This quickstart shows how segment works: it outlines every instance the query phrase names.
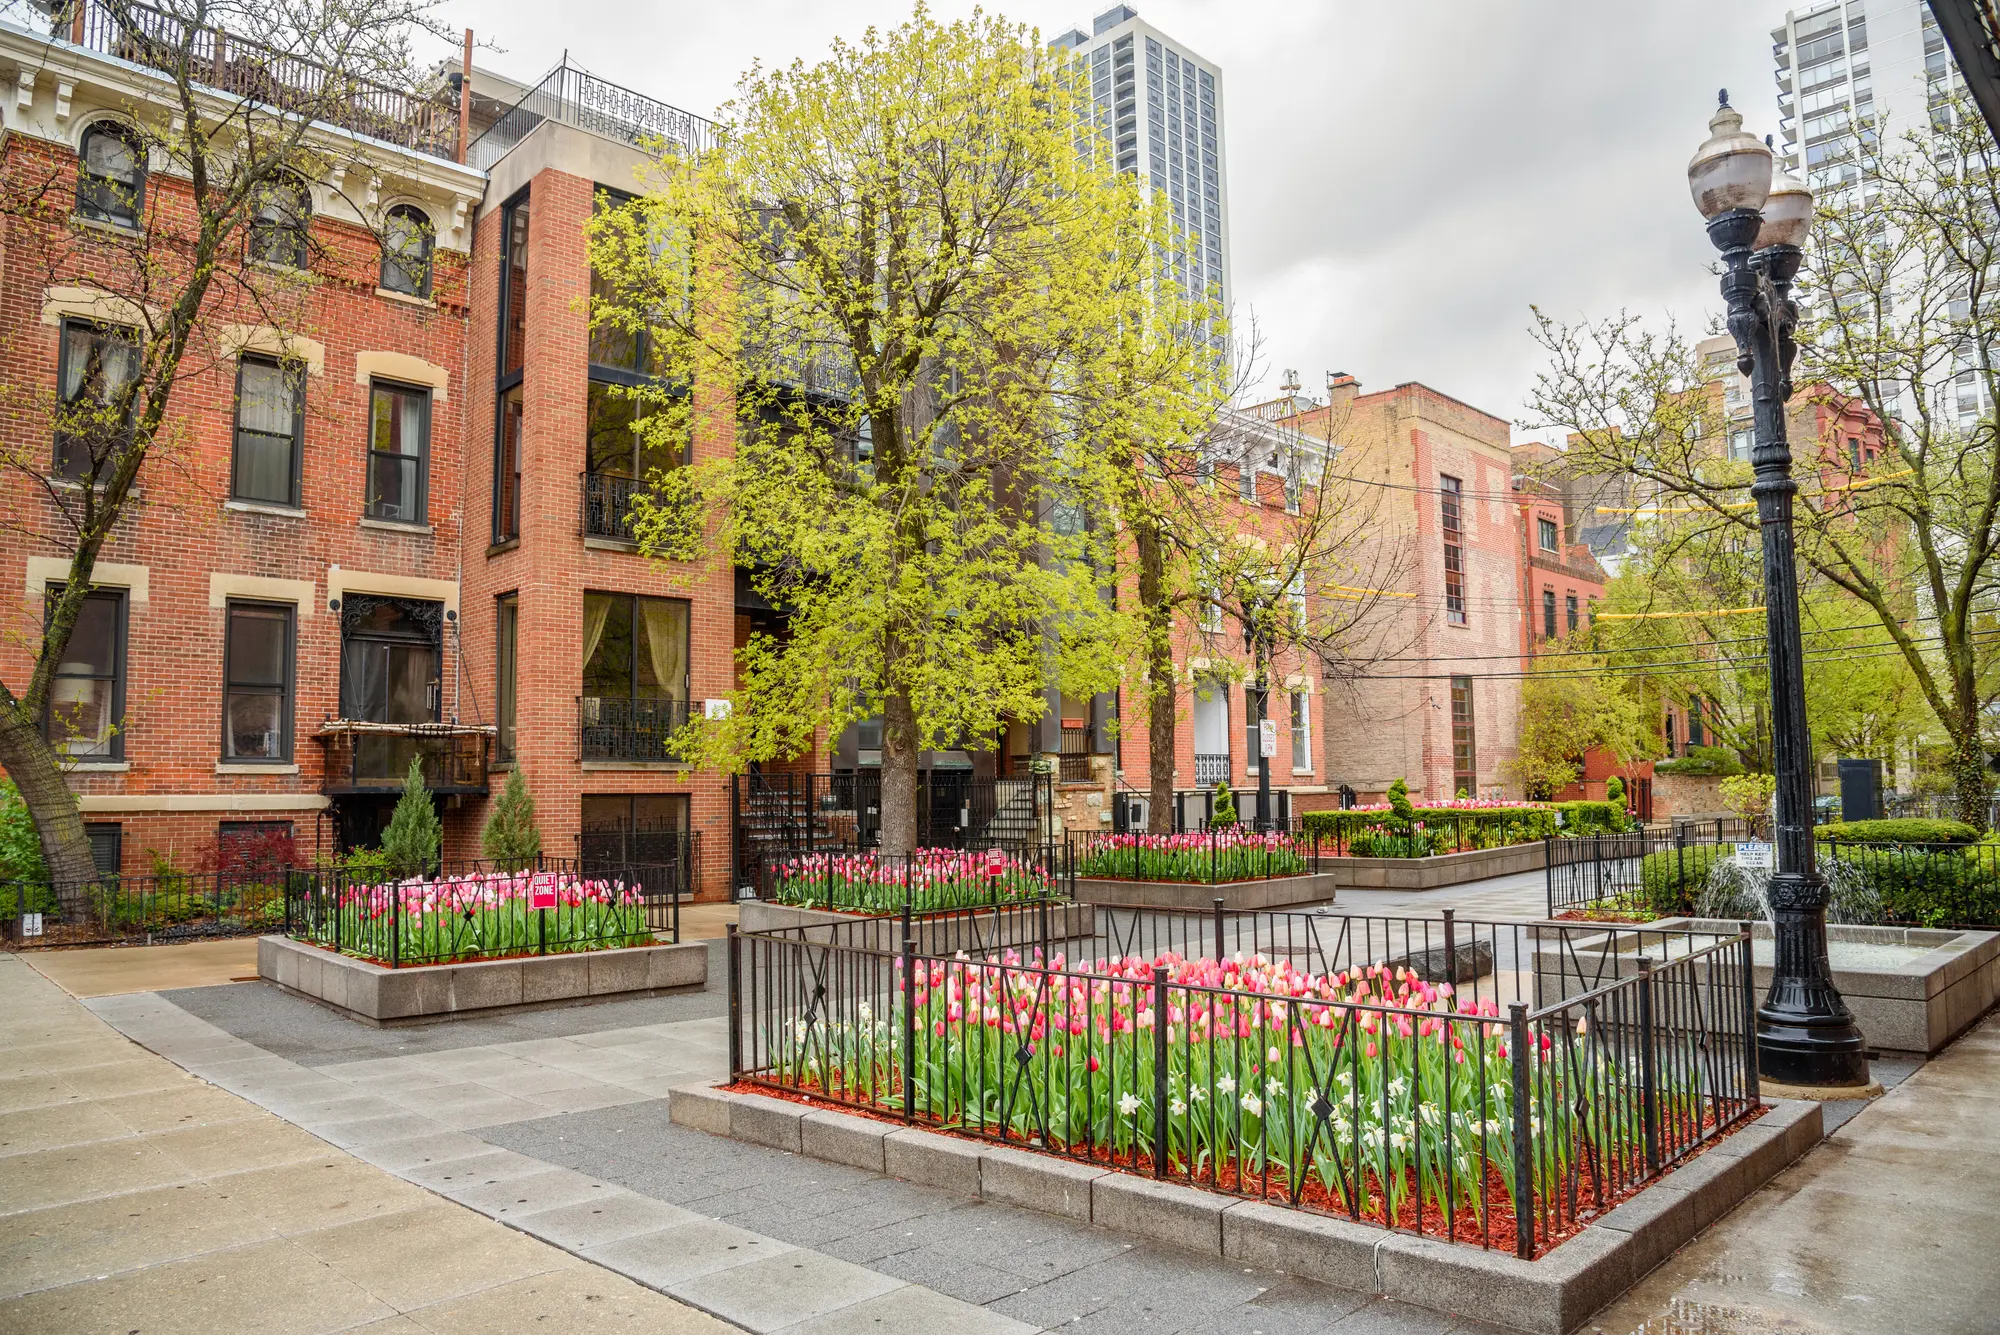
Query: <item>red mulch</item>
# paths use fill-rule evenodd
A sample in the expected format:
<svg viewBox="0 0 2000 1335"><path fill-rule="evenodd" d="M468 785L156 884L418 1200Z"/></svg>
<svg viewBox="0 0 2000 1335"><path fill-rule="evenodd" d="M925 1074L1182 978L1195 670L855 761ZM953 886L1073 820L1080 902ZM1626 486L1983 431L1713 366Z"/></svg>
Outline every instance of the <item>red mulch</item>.
<svg viewBox="0 0 2000 1335"><path fill-rule="evenodd" d="M1449 1220L1443 1206L1424 1201L1419 1216L1415 1169L1406 1175L1404 1199L1394 1219L1389 1219L1383 1194L1372 1170L1366 1172L1373 1198L1368 1209L1355 1212L1315 1174L1309 1174L1297 1200L1292 1199L1285 1170L1279 1166L1243 1177L1233 1161L1196 1177L1183 1164L1170 1168L1168 1180L1238 1196L1260 1197L1271 1202L1423 1236L1476 1245L1513 1255L1518 1241L1512 1200L1497 1165L1489 1165L1484 1191L1488 1206L1483 1219L1476 1204L1456 1206ZM1611 1187L1600 1199L1588 1163L1580 1167L1575 1199L1560 1202L1566 1218L1552 1228L1546 1219L1538 1219L1533 1256L1539 1258L1586 1227L1595 1218L1652 1184L1631 1179L1643 1172L1643 1149L1634 1151L1624 1187ZM959 1128L908 1122L895 1114L798 1091L739 1082L723 1086L726 1091L772 1097L988 1144L996 1141ZM1060 1145L1006 1141L1012 1146L1043 1151L1152 1179L1151 1160L1139 1162L1132 1150L1109 1154L1094 1149L1082 1156L1068 1155ZM1752 1118L1722 1132L1724 1138L1757 1120Z"/></svg>

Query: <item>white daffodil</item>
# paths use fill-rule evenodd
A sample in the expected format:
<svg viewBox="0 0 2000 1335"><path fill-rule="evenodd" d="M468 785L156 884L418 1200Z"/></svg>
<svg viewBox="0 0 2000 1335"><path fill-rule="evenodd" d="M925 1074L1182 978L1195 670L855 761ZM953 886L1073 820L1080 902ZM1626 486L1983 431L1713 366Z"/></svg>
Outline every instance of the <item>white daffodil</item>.
<svg viewBox="0 0 2000 1335"><path fill-rule="evenodd" d="M1122 1116L1130 1117L1138 1111L1141 1105L1140 1098L1130 1093L1125 1093L1119 1100L1119 1110Z"/></svg>
<svg viewBox="0 0 2000 1335"><path fill-rule="evenodd" d="M1224 1094L1230 1094L1235 1093L1236 1083L1233 1077L1225 1075L1219 1078L1216 1082L1217 1089Z"/></svg>
<svg viewBox="0 0 2000 1335"><path fill-rule="evenodd" d="M1256 1095L1247 1093L1241 1097L1241 1105L1246 1113L1253 1117L1261 1116L1263 1109L1263 1102Z"/></svg>
<svg viewBox="0 0 2000 1335"><path fill-rule="evenodd" d="M1388 1087L1388 1091L1392 1099L1400 1099L1407 1090L1408 1086L1406 1081L1400 1076L1391 1081Z"/></svg>
<svg viewBox="0 0 2000 1335"><path fill-rule="evenodd" d="M869 1024L873 1018L872 1006L864 1001L858 1004L857 1013L862 1024Z"/></svg>
<svg viewBox="0 0 2000 1335"><path fill-rule="evenodd" d="M1204 1089L1198 1085L1193 1087L1189 1091L1189 1099L1196 1102L1201 1102L1206 1101L1207 1095Z"/></svg>
<svg viewBox="0 0 2000 1335"><path fill-rule="evenodd" d="M1169 1106L1170 1115L1177 1117L1181 1117L1186 1113L1187 1105L1178 1099L1174 1099Z"/></svg>

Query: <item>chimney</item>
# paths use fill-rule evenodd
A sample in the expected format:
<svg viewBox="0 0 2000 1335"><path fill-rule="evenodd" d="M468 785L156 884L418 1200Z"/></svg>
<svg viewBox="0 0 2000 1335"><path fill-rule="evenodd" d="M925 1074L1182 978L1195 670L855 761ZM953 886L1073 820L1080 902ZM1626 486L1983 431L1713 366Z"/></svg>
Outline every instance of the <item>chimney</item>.
<svg viewBox="0 0 2000 1335"><path fill-rule="evenodd" d="M1360 391L1359 380L1345 372L1330 372L1327 378L1327 391L1330 406L1337 409L1350 404L1358 395Z"/></svg>

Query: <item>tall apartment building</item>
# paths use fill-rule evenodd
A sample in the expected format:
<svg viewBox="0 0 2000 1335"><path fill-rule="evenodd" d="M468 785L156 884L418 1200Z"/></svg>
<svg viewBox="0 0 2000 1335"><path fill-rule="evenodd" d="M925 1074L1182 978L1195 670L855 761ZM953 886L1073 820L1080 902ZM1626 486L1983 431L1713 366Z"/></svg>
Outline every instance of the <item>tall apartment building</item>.
<svg viewBox="0 0 2000 1335"><path fill-rule="evenodd" d="M1184 292L1210 295L1225 312L1230 298L1228 211L1225 168L1222 76L1219 68L1144 21L1132 7L1121 4L1096 15L1089 35L1077 28L1054 39L1050 45L1069 50L1088 63L1097 115L1096 130L1119 170L1139 176L1149 199L1164 196L1185 245L1175 257L1175 272Z"/></svg>

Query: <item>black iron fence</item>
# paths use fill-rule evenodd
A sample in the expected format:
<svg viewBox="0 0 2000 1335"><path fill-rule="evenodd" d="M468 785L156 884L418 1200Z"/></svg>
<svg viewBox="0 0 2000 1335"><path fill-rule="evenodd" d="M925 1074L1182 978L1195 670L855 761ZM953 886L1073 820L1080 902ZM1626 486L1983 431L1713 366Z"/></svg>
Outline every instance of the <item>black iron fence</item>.
<svg viewBox="0 0 2000 1335"><path fill-rule="evenodd" d="M1690 914L1712 917L1764 916L1761 892L1772 866L1773 850L1761 841L1735 836L1694 838L1710 831L1678 826L1672 834L1651 832L1552 840L1548 842L1547 905L1549 916L1643 919ZM1816 843L1816 863L1831 888L1830 920L1857 926L2000 927L2000 845L1865 843L1822 839Z"/></svg>
<svg viewBox="0 0 2000 1335"><path fill-rule="evenodd" d="M729 950L730 1060L734 1079L897 1119L1233 1194L1532 1256L1757 1112L1749 935L1302 913L1172 912L1096 907L1093 922L1038 904L1032 911L985 910L732 935ZM882 948L888 928L902 931L901 948Z"/></svg>
<svg viewBox="0 0 2000 1335"><path fill-rule="evenodd" d="M297 869L276 867L258 870L102 877L83 882L20 881L0 882L0 935L12 949L131 942L153 943L268 932L282 929L286 888Z"/></svg>
<svg viewBox="0 0 2000 1335"><path fill-rule="evenodd" d="M1074 886L1069 851L1062 843L979 850L932 848L894 856L871 849L832 849L764 855L745 885L749 897L793 906L869 914L923 913L1067 897Z"/></svg>
<svg viewBox="0 0 2000 1335"><path fill-rule="evenodd" d="M676 747L677 735L689 724L689 701L669 698L630 698L583 696L578 701L579 748L581 760L665 764L683 760Z"/></svg>
<svg viewBox="0 0 2000 1335"><path fill-rule="evenodd" d="M1065 843L1067 859L1075 875L1083 879L1215 884L1293 877L1323 870L1319 835L1292 831L1260 833L1250 829L1211 826L1198 831L1167 835L1086 832L1068 834Z"/></svg>
<svg viewBox="0 0 2000 1335"><path fill-rule="evenodd" d="M489 863L450 864L434 873L404 877L339 868L296 873L287 881L281 929L292 938L392 967L580 951L651 944L661 936L679 941L679 898L686 888L685 869L675 864L590 867L577 861L545 858L529 869L499 869Z"/></svg>

